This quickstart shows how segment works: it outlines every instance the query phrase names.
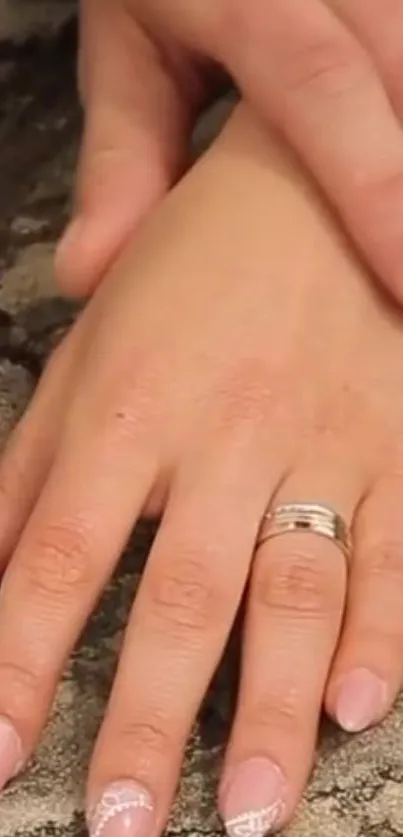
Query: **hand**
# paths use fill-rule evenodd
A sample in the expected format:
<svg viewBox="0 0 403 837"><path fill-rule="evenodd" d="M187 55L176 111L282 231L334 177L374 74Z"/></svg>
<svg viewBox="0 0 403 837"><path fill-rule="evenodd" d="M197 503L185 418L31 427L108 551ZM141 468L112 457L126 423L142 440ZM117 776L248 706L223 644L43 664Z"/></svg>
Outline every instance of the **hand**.
<svg viewBox="0 0 403 837"><path fill-rule="evenodd" d="M0 594L0 772L4 782L32 750L43 725L64 663L140 514L162 512L162 520L131 615L109 705L93 758L87 798L92 837L150 837L162 829L174 792L186 738L219 659L249 579L239 700L220 789L220 809L231 837L238 837L239 816L256 837L290 817L310 773L321 705L347 729L356 731L380 720L392 704L402 680L403 523L402 519L403 331L400 321L377 296L305 183L245 111L240 109L220 141L152 216L98 292L48 368L37 395L6 451L0 470L1 497L0 554L2 562L13 551ZM258 528L266 509L291 500L330 503L355 529L348 590L345 556L331 542L306 533L273 538L256 551Z"/></svg>
<svg viewBox="0 0 403 837"><path fill-rule="evenodd" d="M78 181L75 219L60 247L56 264L60 282L69 293L86 294L92 291L108 266L148 210L172 184L185 164L189 134L200 108L214 88L217 62L230 72L246 96L267 120L278 127L303 157L317 180L321 183L372 268L399 299L403 300L403 131L400 120L403 115L403 5L401 0L269 0L205 0L201 3L187 0L81 0L81 90L87 117Z"/></svg>

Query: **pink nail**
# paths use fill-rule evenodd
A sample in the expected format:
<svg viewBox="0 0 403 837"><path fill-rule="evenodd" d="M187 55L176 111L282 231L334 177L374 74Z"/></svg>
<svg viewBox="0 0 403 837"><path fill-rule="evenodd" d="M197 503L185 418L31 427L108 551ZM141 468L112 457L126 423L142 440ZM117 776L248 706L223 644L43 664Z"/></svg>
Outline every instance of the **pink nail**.
<svg viewBox="0 0 403 837"><path fill-rule="evenodd" d="M154 808L151 796L144 788L135 782L125 781L118 781L108 786L97 804L88 816L90 837L131 837L148 837L154 826Z"/></svg>
<svg viewBox="0 0 403 837"><path fill-rule="evenodd" d="M285 777L279 767L271 761L263 757L254 757L231 769L224 782L221 792L221 810L228 837L263 837L271 831L277 824L284 811L285 806L284 797L286 785Z"/></svg>
<svg viewBox="0 0 403 837"><path fill-rule="evenodd" d="M347 732L356 733L364 730L381 718L387 707L388 692L386 683L370 671L364 668L353 671L341 680L339 687L336 704L336 718L341 727Z"/></svg>
<svg viewBox="0 0 403 837"><path fill-rule="evenodd" d="M5 786L16 774L20 768L22 763L22 747L20 739L14 727L7 718L0 717L0 790L2 790Z"/></svg>

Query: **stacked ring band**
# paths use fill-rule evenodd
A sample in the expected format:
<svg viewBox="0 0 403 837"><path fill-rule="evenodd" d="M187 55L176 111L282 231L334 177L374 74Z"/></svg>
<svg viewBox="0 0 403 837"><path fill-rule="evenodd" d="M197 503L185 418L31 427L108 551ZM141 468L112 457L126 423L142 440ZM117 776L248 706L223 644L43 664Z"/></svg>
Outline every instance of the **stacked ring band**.
<svg viewBox="0 0 403 837"><path fill-rule="evenodd" d="M326 505L309 503L292 503L281 505L269 511L264 515L258 537L257 548L270 539L291 532L305 532L317 535L332 541L341 549L346 559L350 559L352 548L352 542L350 529L343 518Z"/></svg>

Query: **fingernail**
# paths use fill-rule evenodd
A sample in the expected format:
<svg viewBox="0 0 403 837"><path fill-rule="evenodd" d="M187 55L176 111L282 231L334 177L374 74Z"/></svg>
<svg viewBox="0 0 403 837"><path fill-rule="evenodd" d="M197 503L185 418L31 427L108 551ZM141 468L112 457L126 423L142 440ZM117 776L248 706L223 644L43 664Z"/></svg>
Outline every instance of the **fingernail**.
<svg viewBox="0 0 403 837"><path fill-rule="evenodd" d="M22 763L22 747L20 739L14 727L8 719L0 717L0 790L2 790L5 786L17 773L21 767Z"/></svg>
<svg viewBox="0 0 403 837"><path fill-rule="evenodd" d="M135 782L119 781L108 786L97 804L89 813L88 819L90 837L131 837L148 837L152 830L154 823L154 808L153 801L149 793L141 786Z"/></svg>
<svg viewBox="0 0 403 837"><path fill-rule="evenodd" d="M339 724L345 731L353 733L361 732L380 719L387 706L387 684L369 670L362 668L353 671L342 679L340 683L336 703L336 718Z"/></svg>
<svg viewBox="0 0 403 837"><path fill-rule="evenodd" d="M263 837L275 828L284 810L285 804L284 799L286 783L284 775L278 766L268 759L261 757L256 757L243 762L231 770L224 781L221 793L221 811L225 827L229 837Z"/></svg>

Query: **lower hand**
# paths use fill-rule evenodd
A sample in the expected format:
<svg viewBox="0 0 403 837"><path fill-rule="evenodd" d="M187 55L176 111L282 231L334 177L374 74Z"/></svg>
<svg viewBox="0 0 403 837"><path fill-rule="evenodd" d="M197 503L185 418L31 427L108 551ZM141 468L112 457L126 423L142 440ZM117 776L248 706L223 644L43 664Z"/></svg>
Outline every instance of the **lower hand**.
<svg viewBox="0 0 403 837"><path fill-rule="evenodd" d="M88 790L88 816L92 837L147 837L162 830L175 789L184 748L193 720L222 652L248 581L239 700L220 789L220 810L232 837L245 832L258 836L290 818L309 775L322 706L350 732L378 722L392 705L402 679L403 522L401 517L403 394L403 333L400 321L376 295L316 200L282 154L241 109L220 141L156 212L100 290L50 364L30 409L12 438L0 466L1 499L0 559L13 552L0 593L0 778L4 782L33 749L45 721L62 668L141 513L163 515L129 621L112 694L93 757ZM335 543L308 533L283 535L255 548L264 511L295 500L323 502L336 509L353 528L354 546L350 568Z"/></svg>

